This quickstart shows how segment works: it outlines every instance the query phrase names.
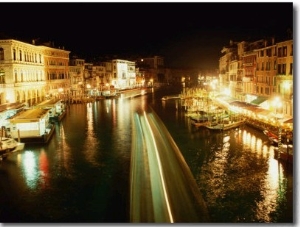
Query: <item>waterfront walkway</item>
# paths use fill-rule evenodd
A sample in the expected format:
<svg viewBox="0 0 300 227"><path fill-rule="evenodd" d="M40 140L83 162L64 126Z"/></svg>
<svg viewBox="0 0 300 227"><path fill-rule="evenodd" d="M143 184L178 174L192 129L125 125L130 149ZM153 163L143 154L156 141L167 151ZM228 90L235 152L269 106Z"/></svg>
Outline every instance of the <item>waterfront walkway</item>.
<svg viewBox="0 0 300 227"><path fill-rule="evenodd" d="M281 135L282 143L291 144L293 143L293 118L290 116L282 116L282 119L275 119L275 115L272 111L264 109L260 105L240 101L233 98L229 96L223 95L219 95L215 92L209 92L204 89L198 88L190 88L192 89L187 89L179 95L183 101L183 105L187 111L191 113L200 112L201 107L205 111L209 111L212 109L211 106L217 106L230 112L233 112L239 114L246 120L246 124L257 129L261 131L267 130L278 136Z"/></svg>

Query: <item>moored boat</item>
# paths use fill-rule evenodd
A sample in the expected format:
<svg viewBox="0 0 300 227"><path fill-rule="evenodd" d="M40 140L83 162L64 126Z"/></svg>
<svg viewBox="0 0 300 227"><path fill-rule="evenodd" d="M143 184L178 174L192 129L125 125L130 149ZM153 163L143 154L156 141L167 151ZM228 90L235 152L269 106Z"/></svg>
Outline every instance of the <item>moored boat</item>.
<svg viewBox="0 0 300 227"><path fill-rule="evenodd" d="M224 124L221 124L217 123L215 124L209 124L205 125L205 127L211 130L223 130L224 126Z"/></svg>
<svg viewBox="0 0 300 227"><path fill-rule="evenodd" d="M6 158L9 154L14 152L23 150L25 146L25 143L16 141L15 139L7 137L1 137L0 142L0 160L2 160Z"/></svg>
<svg viewBox="0 0 300 227"><path fill-rule="evenodd" d="M263 133L267 136L269 140L272 145L277 146L279 145L279 136L276 134L268 130L263 130ZM290 132L283 132L285 133L281 133L280 143L291 145L293 144L293 140L292 133ZM279 132L278 134L280 134Z"/></svg>
<svg viewBox="0 0 300 227"><path fill-rule="evenodd" d="M272 132L268 130L263 130L263 132L266 136L278 139L278 136Z"/></svg>
<svg viewBox="0 0 300 227"><path fill-rule="evenodd" d="M32 109L27 109L22 111L8 119L9 123L7 129L11 137L15 139L20 138L21 141L27 143L47 143L50 139L55 131L55 124L50 123L49 116L49 109L36 108Z"/></svg>
<svg viewBox="0 0 300 227"><path fill-rule="evenodd" d="M216 117L208 114L204 111L199 111L200 115L198 114L189 116L189 117L191 120L191 124L196 127L204 127L214 125L216 124Z"/></svg>
<svg viewBox="0 0 300 227"><path fill-rule="evenodd" d="M194 121L193 120L191 124L195 126L196 127L203 127L208 126L209 122L207 121L200 122Z"/></svg>
<svg viewBox="0 0 300 227"><path fill-rule="evenodd" d="M289 144L290 145L284 144L283 144L279 147L275 147L274 149L279 160L284 161L288 163L293 164L293 145Z"/></svg>
<svg viewBox="0 0 300 227"><path fill-rule="evenodd" d="M116 90L108 90L106 91L102 91L102 96L107 99L111 98L115 98L119 97L120 93Z"/></svg>
<svg viewBox="0 0 300 227"><path fill-rule="evenodd" d="M117 94L107 94L102 96L107 99L113 98L116 98L120 96Z"/></svg>
<svg viewBox="0 0 300 227"><path fill-rule="evenodd" d="M169 100L172 99L179 99L181 98L177 95L167 95L169 96L164 96L160 99L163 101Z"/></svg>
<svg viewBox="0 0 300 227"><path fill-rule="evenodd" d="M236 121L231 123L225 124L224 125L223 131L224 130L228 130L234 128L240 127L241 125L245 124L245 120L239 120L241 121Z"/></svg>
<svg viewBox="0 0 300 227"><path fill-rule="evenodd" d="M241 121L237 121L225 124L221 123L213 124L209 124L204 127L207 127L208 129L215 130L227 130L239 127L245 123L245 120L239 120Z"/></svg>
<svg viewBox="0 0 300 227"><path fill-rule="evenodd" d="M63 100L54 98L52 99L46 100L42 102L35 106L35 108L48 109L49 111L49 121L54 122L56 122L61 121L66 114L66 109L65 104L61 101Z"/></svg>

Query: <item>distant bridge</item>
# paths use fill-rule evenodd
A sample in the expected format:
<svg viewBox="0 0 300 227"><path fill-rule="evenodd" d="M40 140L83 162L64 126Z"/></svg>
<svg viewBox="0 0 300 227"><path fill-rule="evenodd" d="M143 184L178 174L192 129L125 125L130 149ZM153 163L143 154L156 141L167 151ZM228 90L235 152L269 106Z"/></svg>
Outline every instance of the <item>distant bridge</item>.
<svg viewBox="0 0 300 227"><path fill-rule="evenodd" d="M133 133L130 178L130 222L137 223L202 223L209 222L209 215L204 201L194 178L179 149L163 123L153 110L141 113L135 113L133 117Z"/></svg>

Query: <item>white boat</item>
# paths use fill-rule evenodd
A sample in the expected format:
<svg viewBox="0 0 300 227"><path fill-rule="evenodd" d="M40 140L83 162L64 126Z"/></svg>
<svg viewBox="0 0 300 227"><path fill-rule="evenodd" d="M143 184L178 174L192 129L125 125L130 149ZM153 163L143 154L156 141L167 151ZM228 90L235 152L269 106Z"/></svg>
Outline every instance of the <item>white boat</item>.
<svg viewBox="0 0 300 227"><path fill-rule="evenodd" d="M117 94L106 94L102 96L105 97L107 99L112 98L116 98L120 96Z"/></svg>
<svg viewBox="0 0 300 227"><path fill-rule="evenodd" d="M49 111L49 120L55 122L61 121L62 119L66 114L66 109L65 105L61 99L58 99L54 98L42 102L36 105L35 108L48 109Z"/></svg>
<svg viewBox="0 0 300 227"><path fill-rule="evenodd" d="M112 91L108 90L109 91L104 91L102 92L102 96L107 99L111 98L115 98L119 97L119 94L116 90Z"/></svg>
<svg viewBox="0 0 300 227"><path fill-rule="evenodd" d="M164 96L160 99L163 101L164 101L172 99L179 99L181 98L177 95L170 95L168 96Z"/></svg>
<svg viewBox="0 0 300 227"><path fill-rule="evenodd" d="M55 131L55 124L50 123L50 118L49 109L37 108L27 109L22 111L8 119L9 123L7 129L9 128L9 132L10 136L16 140L19 138L22 142L29 143L48 143ZM4 135L6 134L1 134Z"/></svg>
<svg viewBox="0 0 300 227"><path fill-rule="evenodd" d="M208 124L204 126L207 128L213 130L223 130L224 126L224 124Z"/></svg>
<svg viewBox="0 0 300 227"><path fill-rule="evenodd" d="M241 121L236 121L231 123L225 124L217 124L211 125L213 124L209 125L204 126L208 128L208 129L215 130L228 130L234 128L236 128L244 124L245 122L245 120L239 120Z"/></svg>
<svg viewBox="0 0 300 227"><path fill-rule="evenodd" d="M1 137L0 142L0 160L5 159L9 154L14 152L23 150L25 146L25 143L19 142L12 138L6 137Z"/></svg>
<svg viewBox="0 0 300 227"><path fill-rule="evenodd" d="M234 128L236 128L244 124L245 124L245 120L239 120L241 121L236 121L231 123L225 124L224 125L223 130L228 130Z"/></svg>

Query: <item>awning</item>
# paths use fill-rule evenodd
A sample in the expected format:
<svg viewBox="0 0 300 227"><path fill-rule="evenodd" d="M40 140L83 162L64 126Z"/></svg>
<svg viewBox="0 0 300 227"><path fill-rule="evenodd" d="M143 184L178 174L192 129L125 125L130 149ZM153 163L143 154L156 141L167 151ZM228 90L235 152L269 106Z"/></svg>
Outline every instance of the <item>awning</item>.
<svg viewBox="0 0 300 227"><path fill-rule="evenodd" d="M21 103L17 102L18 103L14 103L4 104L0 105L0 112L8 110L13 110L11 109L16 110L22 108L23 108L27 105L25 103Z"/></svg>
<svg viewBox="0 0 300 227"><path fill-rule="evenodd" d="M283 123L287 123L288 124L293 123L293 118L283 121Z"/></svg>
<svg viewBox="0 0 300 227"><path fill-rule="evenodd" d="M249 103L259 105L268 99L265 97L260 96L258 97Z"/></svg>
<svg viewBox="0 0 300 227"><path fill-rule="evenodd" d="M235 101L237 100L229 96L223 95L217 95L216 98L220 99L227 102L228 103Z"/></svg>

